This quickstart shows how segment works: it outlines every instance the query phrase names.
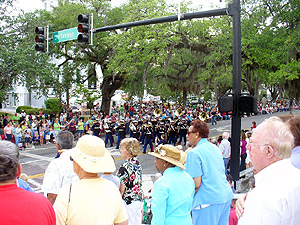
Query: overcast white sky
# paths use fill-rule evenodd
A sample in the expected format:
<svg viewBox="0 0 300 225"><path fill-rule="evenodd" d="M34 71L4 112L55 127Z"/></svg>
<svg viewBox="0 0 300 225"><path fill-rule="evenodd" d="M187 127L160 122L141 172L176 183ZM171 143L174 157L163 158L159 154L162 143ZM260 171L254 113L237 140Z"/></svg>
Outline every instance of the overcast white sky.
<svg viewBox="0 0 300 225"><path fill-rule="evenodd" d="M35 8L38 9L44 8L44 5L41 0L18 0L18 3L14 4L17 6L22 9L26 12L33 11ZM225 7L226 7L225 0L223 0L220 4L220 0L192 0L192 1L195 6L202 5L203 5L203 10L207 10L211 9L211 6L212 4L217 5L222 8ZM124 0L111 0L112 6L117 6L126 1ZM183 0L167 0L167 2L181 2L185 0ZM53 2L58 2L55 0L53 0Z"/></svg>

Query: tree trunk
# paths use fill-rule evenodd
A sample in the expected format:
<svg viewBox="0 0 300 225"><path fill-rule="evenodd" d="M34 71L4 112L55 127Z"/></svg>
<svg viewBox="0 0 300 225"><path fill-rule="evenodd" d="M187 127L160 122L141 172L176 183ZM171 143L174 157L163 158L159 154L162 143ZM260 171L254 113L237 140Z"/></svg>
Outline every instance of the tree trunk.
<svg viewBox="0 0 300 225"><path fill-rule="evenodd" d="M116 90L120 88L125 82L125 80L123 76L121 75L120 75L113 76L107 76L103 79L102 90L102 98L101 109L105 114L109 114L110 113L110 109L111 99L113 96Z"/></svg>
<svg viewBox="0 0 300 225"><path fill-rule="evenodd" d="M66 90L66 99L67 109L71 108L69 106L70 95L69 88L69 87L67 87Z"/></svg>
<svg viewBox="0 0 300 225"><path fill-rule="evenodd" d="M183 111L185 109L187 101L187 90L185 89L183 89L182 98L183 96Z"/></svg>

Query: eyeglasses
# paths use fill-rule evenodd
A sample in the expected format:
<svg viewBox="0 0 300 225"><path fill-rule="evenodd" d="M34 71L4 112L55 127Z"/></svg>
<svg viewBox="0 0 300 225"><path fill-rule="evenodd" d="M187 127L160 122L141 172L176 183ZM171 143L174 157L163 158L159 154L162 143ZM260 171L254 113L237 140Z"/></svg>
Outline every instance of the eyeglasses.
<svg viewBox="0 0 300 225"><path fill-rule="evenodd" d="M70 155L70 161L73 161L73 159Z"/></svg>
<svg viewBox="0 0 300 225"><path fill-rule="evenodd" d="M192 133L198 133L193 131L188 131L187 134L190 135Z"/></svg>
<svg viewBox="0 0 300 225"><path fill-rule="evenodd" d="M250 138L249 145L249 149L251 149L251 145L254 146L252 145L260 146L260 150L263 150L263 147L269 146L267 147L273 148L271 145L267 144L263 144L253 143L251 139Z"/></svg>

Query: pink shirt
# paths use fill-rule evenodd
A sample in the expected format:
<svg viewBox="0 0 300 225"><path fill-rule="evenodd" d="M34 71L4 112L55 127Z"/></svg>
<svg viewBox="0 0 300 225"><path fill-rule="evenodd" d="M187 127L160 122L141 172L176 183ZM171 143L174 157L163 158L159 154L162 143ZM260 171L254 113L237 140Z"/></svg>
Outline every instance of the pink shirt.
<svg viewBox="0 0 300 225"><path fill-rule="evenodd" d="M12 126L8 127L9 126L5 126L4 131L5 134L12 134Z"/></svg>

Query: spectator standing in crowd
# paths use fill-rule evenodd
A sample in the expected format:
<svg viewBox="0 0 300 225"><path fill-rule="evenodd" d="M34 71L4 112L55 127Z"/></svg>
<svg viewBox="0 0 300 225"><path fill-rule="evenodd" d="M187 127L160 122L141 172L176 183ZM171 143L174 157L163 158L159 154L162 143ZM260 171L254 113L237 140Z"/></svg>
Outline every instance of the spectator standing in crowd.
<svg viewBox="0 0 300 225"><path fill-rule="evenodd" d="M22 145L21 141L22 135L23 134L22 129L19 124L16 125L15 134L15 143L18 147L21 142L21 146Z"/></svg>
<svg viewBox="0 0 300 225"><path fill-rule="evenodd" d="M39 121L38 126L40 141L40 142L41 147L44 143L44 131L46 130L45 126L45 122L46 121L43 120Z"/></svg>
<svg viewBox="0 0 300 225"><path fill-rule="evenodd" d="M219 148L222 154L223 160L224 161L225 175L229 174L228 173L227 170L229 161L231 154L231 145L228 139L229 138L229 134L228 132L224 132L222 135L222 139L223 138L221 142L220 143Z"/></svg>
<svg viewBox="0 0 300 225"><path fill-rule="evenodd" d="M79 118L78 127L78 138L80 138L84 133L84 125L82 117L80 120Z"/></svg>
<svg viewBox="0 0 300 225"><path fill-rule="evenodd" d="M71 120L69 124L69 130L74 136L76 132L76 124L73 118L71 118Z"/></svg>
<svg viewBox="0 0 300 225"><path fill-rule="evenodd" d="M290 114L288 115L279 116L280 119L288 125L294 137L294 147L291 152L291 156L290 159L292 164L298 169L300 169L300 116L295 116Z"/></svg>
<svg viewBox="0 0 300 225"><path fill-rule="evenodd" d="M13 135L11 122L8 122L6 126L4 128L4 132L5 140L10 141L12 141L12 137Z"/></svg>
<svg viewBox="0 0 300 225"><path fill-rule="evenodd" d="M14 125L19 124L20 118L16 112L12 118L13 123Z"/></svg>
<svg viewBox="0 0 300 225"><path fill-rule="evenodd" d="M231 206L231 208L229 218L229 225L238 225L238 219L236 215L236 203L237 199L235 198L236 199L232 199Z"/></svg>
<svg viewBox="0 0 300 225"><path fill-rule="evenodd" d="M48 199L53 205L60 189L63 185L78 181L78 176L74 173L73 168L73 164L70 160L70 153L69 149L73 148L73 143L74 139L72 133L68 131L61 131L56 138L56 146L58 153L60 157L53 159L48 166L45 172L45 174L42 187L42 191L46 194Z"/></svg>
<svg viewBox="0 0 300 225"><path fill-rule="evenodd" d="M252 124L251 130L255 129L257 127L256 122L257 121L253 121Z"/></svg>
<svg viewBox="0 0 300 225"><path fill-rule="evenodd" d="M58 225L63 224L73 225L74 224L103 224L126 225L128 224L128 218L125 207L118 189L112 182L102 178L99 178L97 173L110 172L115 172L115 164L108 150L106 150L103 140L95 136L89 135L83 135L78 141L76 147L71 150L71 155L70 159L73 163L73 169L80 179L78 182L63 186L60 190L54 205L56 217L56 221Z"/></svg>
<svg viewBox="0 0 300 225"><path fill-rule="evenodd" d="M58 118L56 118L54 124L53 123L55 138L57 135L61 130L61 126L59 122Z"/></svg>
<svg viewBox="0 0 300 225"><path fill-rule="evenodd" d="M134 138L126 138L121 141L120 145L121 149L120 148L121 157L127 160L120 167L117 175L120 179L120 192L122 197L126 204L126 209L129 219L129 225L140 225L142 220L142 216L143 198L144 195L142 189L142 168L140 163L137 158L137 154L139 153L140 149L140 144L138 140Z"/></svg>
<svg viewBox="0 0 300 225"><path fill-rule="evenodd" d="M169 224L176 225L192 225L191 215L190 214L192 207L193 198L195 189L195 185L192 178L184 170L185 168L181 162L181 153L177 148L171 145L160 145L155 150L155 152L147 153L156 157L155 164L156 169L164 175L154 183L154 188L152 196L152 205L151 207L153 215L151 223L153 225L165 225Z"/></svg>
<svg viewBox="0 0 300 225"><path fill-rule="evenodd" d="M247 153L246 162L246 167L247 169L252 167L251 159L250 158L249 150L246 146L246 155ZM247 133L246 131L246 139L247 145L249 144L251 136L252 136L252 132L248 131Z"/></svg>
<svg viewBox="0 0 300 225"><path fill-rule="evenodd" d="M32 123L32 128L31 126L32 134L32 140L33 142L36 138L37 140L38 134L38 123L37 119L34 119Z"/></svg>
<svg viewBox="0 0 300 225"><path fill-rule="evenodd" d="M1 224L7 224L15 225L19 224L26 225L55 225L55 216L54 211L50 203L43 195L24 190L24 189L17 187L17 177L21 176L22 168L19 162L19 152L15 144L11 143L7 141L1 141L0 144L0 216Z"/></svg>
<svg viewBox="0 0 300 225"><path fill-rule="evenodd" d="M32 136L32 132L30 128L27 126L26 127L24 131L25 144L25 148L29 148L29 145L31 141Z"/></svg>
<svg viewBox="0 0 300 225"><path fill-rule="evenodd" d="M199 120L194 120L189 128L188 135L188 141L194 148L188 153L186 163L186 170L194 180L195 184L195 192L192 209L193 225L199 225L203 224L216 225L228 224L231 200L233 198L233 194L229 184L226 179L225 175L224 164L221 153L217 146L207 141L209 133L209 128L207 124Z"/></svg>
<svg viewBox="0 0 300 225"><path fill-rule="evenodd" d="M240 150L242 151L240 151L241 155L240 158L241 156L240 167L240 171L242 171L246 169L246 157L247 159L246 147L247 145L245 132L242 129L241 134Z"/></svg>
<svg viewBox="0 0 300 225"><path fill-rule="evenodd" d="M244 211L237 208L237 214L239 218L239 224L283 224L296 225L300 224L300 205L298 200L300 199L300 170L294 167L289 158L294 144L294 137L287 124L285 124L277 117L273 117L258 125L254 131L248 146L253 166L257 173L255 176L256 187L252 191L247 194L247 198L244 205ZM277 181L280 177L280 182Z"/></svg>

